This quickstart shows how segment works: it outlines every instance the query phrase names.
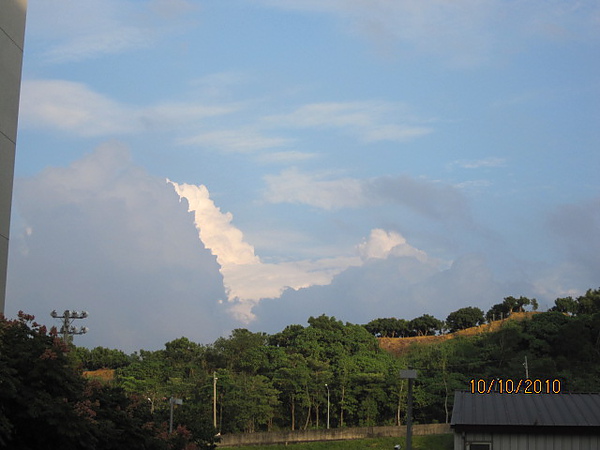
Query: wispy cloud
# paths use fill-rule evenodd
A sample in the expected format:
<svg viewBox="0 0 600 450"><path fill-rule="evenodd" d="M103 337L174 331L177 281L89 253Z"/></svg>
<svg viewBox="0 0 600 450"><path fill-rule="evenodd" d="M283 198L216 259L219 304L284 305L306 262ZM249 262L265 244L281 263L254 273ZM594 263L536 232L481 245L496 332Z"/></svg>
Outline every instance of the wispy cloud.
<svg viewBox="0 0 600 450"><path fill-rule="evenodd" d="M585 39L596 39L600 36L598 25L600 7L596 0L586 0L575 2L555 2L551 3L529 0L518 2L467 0L446 1L442 0L425 1L413 0L377 0L368 2L356 0L255 0L260 3L273 7L330 14L338 17L347 24L349 29L367 37L382 49L394 48L394 53L403 53L410 49L426 55L432 55L453 66L468 67L479 65L498 57L527 47L527 42L539 37L552 40Z"/></svg>
<svg viewBox="0 0 600 450"><path fill-rule="evenodd" d="M313 174L301 172L296 169L287 169L276 175L266 175L264 179L267 185L265 193L266 200L273 203L289 203L304 204L327 210L358 207L366 204L368 200L364 193L364 187L360 180L349 178L328 179L331 174Z"/></svg>
<svg viewBox="0 0 600 450"><path fill-rule="evenodd" d="M309 152L303 152L291 150L292 151L279 151L261 154L257 157L259 161L265 163L274 163L285 164L296 163L313 159L320 157L318 154Z"/></svg>
<svg viewBox="0 0 600 450"><path fill-rule="evenodd" d="M132 27L126 26L122 26L110 33L105 33L91 34L79 37L75 40L69 40L63 43L58 44L47 51L45 57L52 62L58 63L89 58L102 54L119 53L129 50L149 46L152 41L149 36L147 31Z"/></svg>
<svg viewBox="0 0 600 450"><path fill-rule="evenodd" d="M284 138L266 136L264 133L257 129L246 127L238 129L209 131L190 137L181 139L180 143L186 145L192 145L217 149L225 152L244 153L249 153L267 149L285 147L291 140Z"/></svg>
<svg viewBox="0 0 600 450"><path fill-rule="evenodd" d="M172 129L197 123L205 118L227 114L236 110L238 105L207 105L200 103L169 102L146 106L137 106L121 103L91 89L83 83L61 80L26 80L23 84L21 95L21 117L23 126L29 128L44 128L57 130L85 137L122 135L142 132L150 130Z"/></svg>
<svg viewBox="0 0 600 450"><path fill-rule="evenodd" d="M454 166L466 169L493 168L502 167L506 166L506 159L497 157L489 157L484 159L474 160L458 160L453 162L450 166Z"/></svg>
<svg viewBox="0 0 600 450"><path fill-rule="evenodd" d="M171 26L171 22L196 9L194 4L186 0L154 0L143 3L127 0L87 0L83 1L65 0L45 0L30 5L27 17L29 38L43 42L45 50L41 59L51 63L61 63L89 59L108 54L116 54L148 47L155 42Z"/></svg>
<svg viewBox="0 0 600 450"><path fill-rule="evenodd" d="M390 141L397 141L402 142L431 133L433 129L406 112L406 106L387 102L375 101L366 101L364 102L332 102L314 103L301 106L291 113L264 117L262 121L265 125L270 126L293 128L341 129L348 133L356 135L365 142Z"/></svg>
<svg viewBox="0 0 600 450"><path fill-rule="evenodd" d="M424 179L413 178L407 175L377 177L368 179L346 178L334 178L328 173L307 173L294 169L287 169L276 175L268 175L264 177L266 183L265 200L275 203L290 203L303 204L327 210L334 210L386 204L402 205L419 214L427 217L445 220L459 219L464 220L470 216L468 205L460 191L452 186Z"/></svg>

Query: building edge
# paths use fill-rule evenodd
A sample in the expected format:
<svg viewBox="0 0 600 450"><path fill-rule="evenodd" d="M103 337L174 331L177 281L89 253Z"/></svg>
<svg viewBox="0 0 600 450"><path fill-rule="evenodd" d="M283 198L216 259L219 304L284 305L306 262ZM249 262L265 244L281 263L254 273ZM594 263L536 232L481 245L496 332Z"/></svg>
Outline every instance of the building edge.
<svg viewBox="0 0 600 450"><path fill-rule="evenodd" d="M9 236L15 161L19 105L22 69L27 0L0 0L0 87L0 145L0 313L4 313L5 307L8 265Z"/></svg>

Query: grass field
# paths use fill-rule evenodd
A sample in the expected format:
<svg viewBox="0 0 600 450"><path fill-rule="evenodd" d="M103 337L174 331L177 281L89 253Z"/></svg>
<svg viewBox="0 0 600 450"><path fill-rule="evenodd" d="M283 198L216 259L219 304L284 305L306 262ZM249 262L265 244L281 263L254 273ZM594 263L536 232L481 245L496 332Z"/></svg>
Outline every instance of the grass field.
<svg viewBox="0 0 600 450"><path fill-rule="evenodd" d="M290 447L294 450L394 450L395 444L400 444L402 449L405 450L405 437L392 437L390 438L360 439L356 440L317 442L299 443L287 445L250 446L242 447L228 447L234 450L291 450ZM412 445L413 450L453 450L453 434L445 434L443 435L413 436Z"/></svg>

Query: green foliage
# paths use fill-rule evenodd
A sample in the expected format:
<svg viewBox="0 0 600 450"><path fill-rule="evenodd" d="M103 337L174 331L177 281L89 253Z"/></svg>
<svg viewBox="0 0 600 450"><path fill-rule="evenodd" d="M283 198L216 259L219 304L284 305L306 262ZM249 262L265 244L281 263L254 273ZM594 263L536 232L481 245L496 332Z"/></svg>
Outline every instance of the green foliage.
<svg viewBox="0 0 600 450"><path fill-rule="evenodd" d="M223 433L260 430L321 428L326 426L328 392L331 427L392 424L405 422L407 382L399 379L398 370L409 367L417 369L419 374L415 387L415 419L420 422L446 422L450 419L454 390L468 388L470 378L523 378L525 374L523 363L527 355L530 377L560 379L565 390L600 390L600 315L585 313L595 311L597 291L590 291L574 302L585 306L573 317L556 311L534 315L530 320L506 322L500 330L471 337L459 337L434 344L413 345L403 357L395 358L380 350L375 335L383 336L401 332L398 323L406 326L404 334L429 335L440 332L442 322L427 314L407 322L396 319L377 319L364 326L345 323L325 315L308 318L308 326L292 325L271 336L242 329L234 330L228 338L220 338L212 345L202 347L183 339L166 344L165 350L140 353L138 360L119 370L119 382L130 393L153 399L155 417L166 412L168 397L175 394L185 399L180 411L193 406L194 413L210 423L212 418L213 370L217 375L217 430ZM482 323L483 313L480 308L464 307L449 315L448 326L452 330ZM536 306L534 299L507 297L504 302L492 307L492 311L515 311ZM190 426L191 416L177 416L183 425Z"/></svg>
<svg viewBox="0 0 600 450"><path fill-rule="evenodd" d="M486 314L486 320L489 322L506 318L513 312L524 312L526 306L530 306L533 311L537 310L539 306L537 300L521 296L517 298L510 296L509 297L505 297L502 303L496 304L491 307Z"/></svg>
<svg viewBox="0 0 600 450"><path fill-rule="evenodd" d="M446 320L446 324L449 331L453 332L475 326L480 325L484 322L483 312L480 308L474 307L464 307L449 314Z"/></svg>
<svg viewBox="0 0 600 450"><path fill-rule="evenodd" d="M578 305L577 310L577 314L583 315L586 314L594 314L600 312L600 289L594 290L589 289L585 295L578 297L577 302Z"/></svg>
<svg viewBox="0 0 600 450"><path fill-rule="evenodd" d="M116 369L128 366L132 361L133 359L120 350L98 347L91 349L92 350L82 347L75 347L73 351L73 357L81 364L83 369L90 371L101 369Z"/></svg>
<svg viewBox="0 0 600 450"><path fill-rule="evenodd" d="M331 427L368 426L396 424L405 422L407 382L399 378L398 370L410 367L419 370L414 392L416 422L449 422L454 390L468 388L470 379L525 378L524 360L526 356L530 378L560 379L564 391L600 391L600 291L590 290L577 299L557 299L554 311L536 314L524 321L506 321L499 331L412 345L400 358L382 351L375 336L438 334L444 323L427 314L412 320L377 319L364 326L346 323L325 315L308 318L308 326L292 325L273 335L240 329L206 347L183 337L165 344L165 349L126 356L117 350L98 348L91 350L69 348L25 314L18 321L1 321L0 385L0 444L10 444L15 449L38 448L41 433L26 433L33 425L44 433L44 445L56 448L212 449L217 432L225 433L291 429L325 428L328 415ZM482 323L483 313L480 308L464 307L448 315L447 324L451 331ZM87 368L117 366L115 383L103 385L86 381L80 375L81 366ZM507 297L487 313L510 312L538 306L534 299ZM183 404L174 407L174 433L169 435L170 397L183 398ZM213 405L216 398L216 430L213 424Z"/></svg>
<svg viewBox="0 0 600 450"><path fill-rule="evenodd" d="M68 349L54 332L48 333L45 327L33 322L34 317L20 313L18 320L11 321L0 318L0 378L0 444L16 449L37 448L80 448L91 448L94 442L94 435L91 422L91 414L85 409L84 380L76 373L67 354Z"/></svg>
<svg viewBox="0 0 600 450"><path fill-rule="evenodd" d="M537 310L538 304L536 299L531 299L522 296L517 299L517 298L510 296L504 298L504 303L510 312L523 312L525 306L531 305L533 310Z"/></svg>
<svg viewBox="0 0 600 450"><path fill-rule="evenodd" d="M186 418L191 427L179 426L173 434L168 433L162 410L152 411L147 396L138 395L131 386L143 387L144 394L147 384L162 390L161 382L168 387L171 380L168 360L163 353L141 352L137 362L128 365L120 370L129 370L129 376L124 378L116 385L87 380L81 374L81 356L93 354L76 350L59 339L55 329L50 331L33 321L33 316L20 313L18 320L7 320L0 315L0 447L21 450L44 448L96 450L177 450L213 449L215 430ZM104 351L95 354L114 356L121 355L118 351ZM152 367L154 378L147 372L147 367Z"/></svg>
<svg viewBox="0 0 600 450"><path fill-rule="evenodd" d="M414 319L409 322L409 327L411 331L411 335L421 336L426 335L433 335L437 332L441 332L444 325L443 322L428 314L425 314L421 316Z"/></svg>
<svg viewBox="0 0 600 450"><path fill-rule="evenodd" d="M485 317L488 323L496 320L500 320L508 317L511 311L511 307L505 303L499 303L493 305L487 312Z"/></svg>
<svg viewBox="0 0 600 450"><path fill-rule="evenodd" d="M410 331L409 322L404 319L388 318L379 318L373 320L364 326L372 334L377 337L407 337Z"/></svg>

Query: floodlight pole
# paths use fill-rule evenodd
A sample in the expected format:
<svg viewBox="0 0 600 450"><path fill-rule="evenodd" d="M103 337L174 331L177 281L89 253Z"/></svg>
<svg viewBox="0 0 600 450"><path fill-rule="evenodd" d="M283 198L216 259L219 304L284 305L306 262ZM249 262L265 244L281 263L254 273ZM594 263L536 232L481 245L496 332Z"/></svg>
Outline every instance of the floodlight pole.
<svg viewBox="0 0 600 450"><path fill-rule="evenodd" d="M407 419L406 442L406 450L412 450L412 416L413 396L412 394L414 381L417 377L417 370L400 370L400 377L403 379L408 379L408 392Z"/></svg>
<svg viewBox="0 0 600 450"><path fill-rule="evenodd" d="M61 319L62 323L60 331L62 338L65 343L68 343L72 341L72 336L78 334L83 334L87 333L88 329L87 327L83 327L79 328L71 325L75 319L83 319L88 317L87 311L83 311L79 312L74 310L65 310L60 317L56 311L57 310L53 310L50 315L54 318Z"/></svg>

